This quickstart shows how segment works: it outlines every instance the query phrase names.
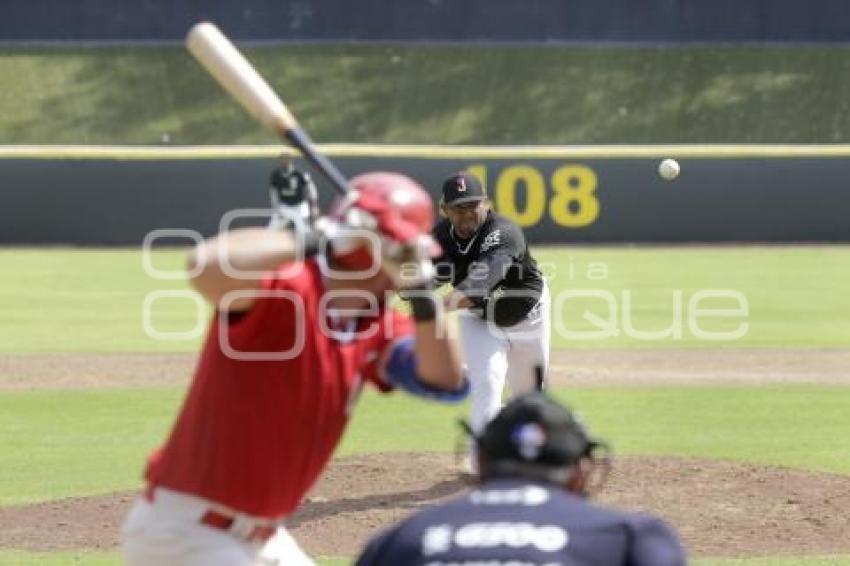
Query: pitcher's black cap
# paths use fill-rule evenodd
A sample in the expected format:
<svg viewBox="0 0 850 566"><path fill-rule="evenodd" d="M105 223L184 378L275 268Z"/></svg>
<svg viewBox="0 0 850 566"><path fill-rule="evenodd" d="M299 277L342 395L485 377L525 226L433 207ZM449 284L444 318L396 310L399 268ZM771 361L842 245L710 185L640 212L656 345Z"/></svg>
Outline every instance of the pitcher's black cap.
<svg viewBox="0 0 850 566"><path fill-rule="evenodd" d="M479 201L486 198L486 193L484 188L480 181L474 176L467 172L459 172L446 179L442 187L442 200L446 205L459 204L474 201Z"/></svg>

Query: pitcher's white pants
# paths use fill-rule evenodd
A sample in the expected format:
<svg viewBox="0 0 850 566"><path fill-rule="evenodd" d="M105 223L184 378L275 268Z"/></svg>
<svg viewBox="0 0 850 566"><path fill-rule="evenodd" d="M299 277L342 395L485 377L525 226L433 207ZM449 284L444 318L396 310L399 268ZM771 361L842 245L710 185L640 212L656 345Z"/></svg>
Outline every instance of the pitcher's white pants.
<svg viewBox="0 0 850 566"><path fill-rule="evenodd" d="M217 529L200 523L200 519L210 506L205 500L163 488L156 488L153 502L140 497L133 506L122 527L122 549L127 566L314 566L314 562L308 558L282 525L265 544L248 542L231 532Z"/></svg>
<svg viewBox="0 0 850 566"><path fill-rule="evenodd" d="M532 391L535 387L536 367L543 366L544 374L548 371L551 327L550 316L550 299L548 287L545 283L539 302L524 320L509 328L500 328L467 311L461 311L459 318L460 339L471 387L471 408L470 425L475 434L480 434L485 426L500 411L504 386L507 380L512 397Z"/></svg>

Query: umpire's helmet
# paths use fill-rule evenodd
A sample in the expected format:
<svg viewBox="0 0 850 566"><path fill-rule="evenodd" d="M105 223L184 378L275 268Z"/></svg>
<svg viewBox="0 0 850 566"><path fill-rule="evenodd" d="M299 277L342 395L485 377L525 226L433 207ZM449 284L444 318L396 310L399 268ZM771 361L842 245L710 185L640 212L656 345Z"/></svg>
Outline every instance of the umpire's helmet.
<svg viewBox="0 0 850 566"><path fill-rule="evenodd" d="M583 457L590 457L596 449L605 445L591 437L582 423L566 408L541 391L521 396L508 403L476 439L477 448L487 476L528 476L563 483L576 463Z"/></svg>

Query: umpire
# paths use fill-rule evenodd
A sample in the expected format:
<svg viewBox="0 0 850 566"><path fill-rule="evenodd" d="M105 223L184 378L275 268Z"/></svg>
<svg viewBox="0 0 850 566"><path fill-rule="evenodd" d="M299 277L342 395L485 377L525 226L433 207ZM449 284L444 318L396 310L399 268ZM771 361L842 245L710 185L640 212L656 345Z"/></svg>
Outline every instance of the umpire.
<svg viewBox="0 0 850 566"><path fill-rule="evenodd" d="M446 179L442 188L441 209L445 217L436 223L432 233L444 252L435 262L438 283L453 283L454 289L445 299L446 310L459 310L460 338L471 387L471 427L477 435L502 406L502 393L506 380L513 396L535 390L535 368L548 368L550 331L550 302L547 284L529 250L521 229L507 218L491 210L485 189L476 177L466 172L459 172ZM469 464L474 465L475 457L472 453Z"/></svg>
<svg viewBox="0 0 850 566"><path fill-rule="evenodd" d="M602 444L592 439L567 409L542 393L531 393L511 401L475 440L478 445L479 463L479 486L468 494L418 513L371 541L357 562L358 566L517 564L559 566L684 566L686 558L675 534L661 521L648 515L630 514L592 504L586 500L588 477L601 462L593 455Z"/></svg>

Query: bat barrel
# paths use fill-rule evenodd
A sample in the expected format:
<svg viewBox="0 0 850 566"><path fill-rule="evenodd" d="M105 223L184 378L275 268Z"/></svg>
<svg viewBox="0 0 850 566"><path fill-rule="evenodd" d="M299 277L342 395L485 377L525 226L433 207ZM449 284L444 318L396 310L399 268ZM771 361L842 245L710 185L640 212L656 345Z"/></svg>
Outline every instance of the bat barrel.
<svg viewBox="0 0 850 566"><path fill-rule="evenodd" d="M219 83L228 92L247 110L262 123L290 142L295 147L300 150L307 160L326 177L337 191L344 195L350 193L350 186L344 175L325 157L316 151L311 139L301 128L292 114L283 102L249 62L213 23L203 22L193 26L187 36L186 43L189 50L202 65Z"/></svg>
<svg viewBox="0 0 850 566"><path fill-rule="evenodd" d="M277 95L248 61L213 23L203 22L192 27L186 38L186 46L192 54L226 91L263 124L279 133L298 126L294 117Z"/></svg>

